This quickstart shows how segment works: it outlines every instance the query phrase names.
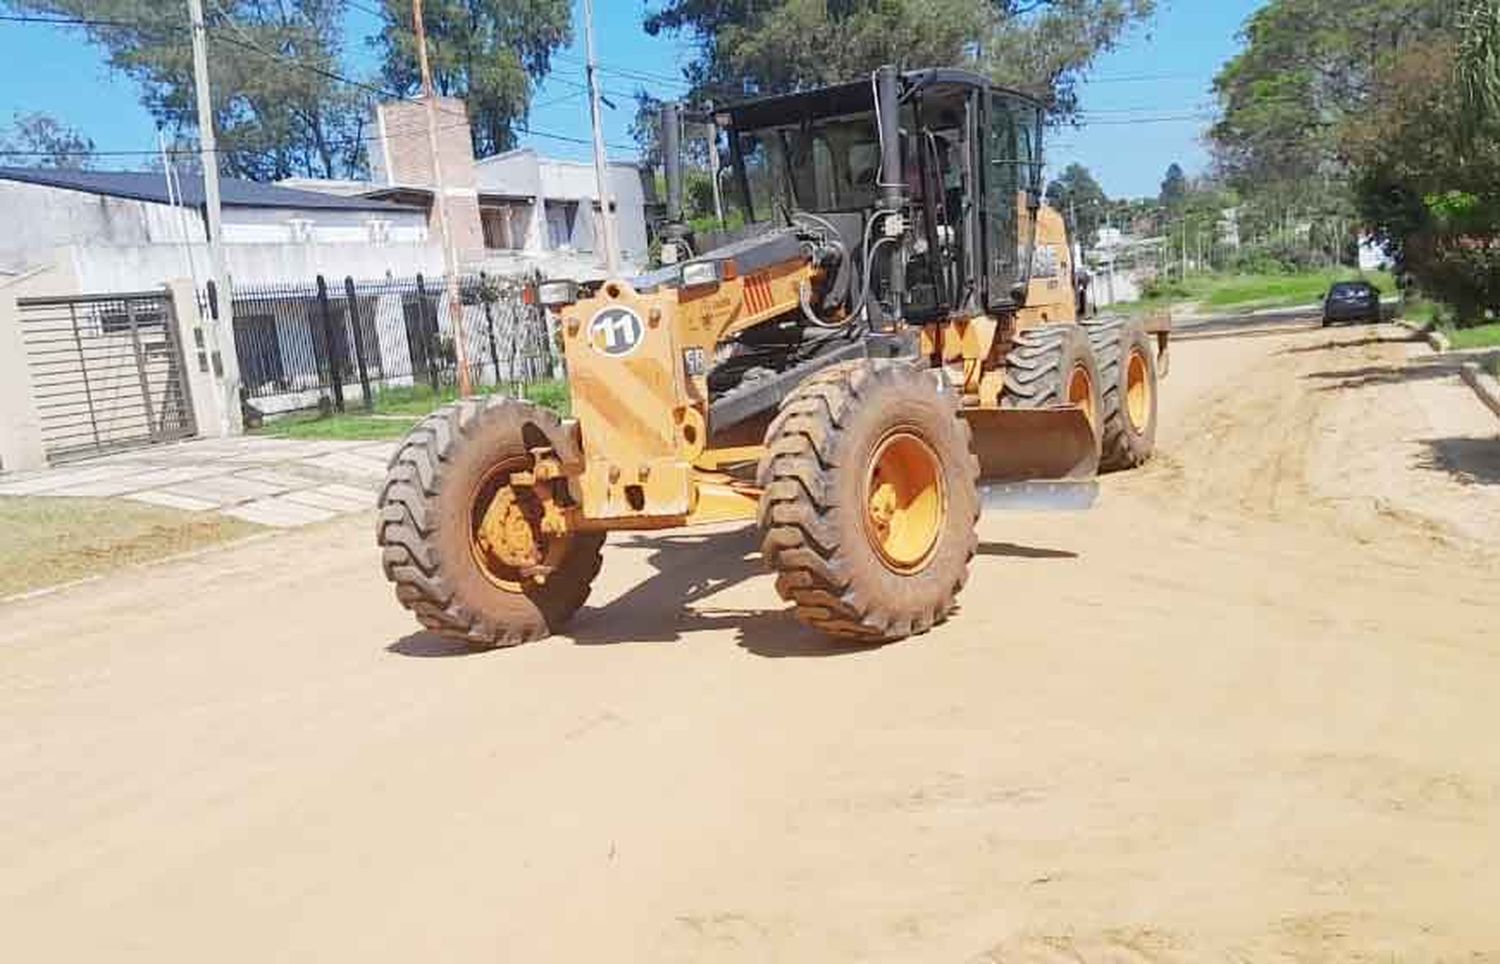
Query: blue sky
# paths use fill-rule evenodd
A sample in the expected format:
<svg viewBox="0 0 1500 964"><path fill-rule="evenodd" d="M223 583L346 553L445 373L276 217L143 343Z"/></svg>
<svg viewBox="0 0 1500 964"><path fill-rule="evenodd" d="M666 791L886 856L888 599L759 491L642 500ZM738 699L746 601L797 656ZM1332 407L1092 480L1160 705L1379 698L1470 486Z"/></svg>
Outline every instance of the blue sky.
<svg viewBox="0 0 1500 964"><path fill-rule="evenodd" d="M1164 0L1153 24L1132 33L1118 50L1101 58L1081 88L1085 126L1055 131L1048 149L1049 165L1055 172L1074 160L1089 166L1111 196L1155 195L1166 167L1175 160L1191 173L1202 171L1209 159L1201 142L1213 73L1238 48L1237 31L1261 0ZM101 150L145 150L155 147L154 123L141 105L136 85L106 68L101 53L73 29L0 22L0 123L7 123L16 111L43 111L88 133ZM658 97L680 93L683 85L669 82L692 53L683 39L647 36L641 28L642 0L595 0L598 49L605 89L618 108L605 111L606 140L627 149L611 149L614 156L627 157L633 91L644 82ZM588 136L587 101L580 88L584 81L581 1L577 41L556 59L554 73L537 90L530 122L537 134L522 141L553 155L588 158L589 148L542 135ZM358 39L373 29L376 18L353 8L349 15L349 73L361 77L373 71L373 60ZM136 167L136 159L126 158L107 166Z"/></svg>

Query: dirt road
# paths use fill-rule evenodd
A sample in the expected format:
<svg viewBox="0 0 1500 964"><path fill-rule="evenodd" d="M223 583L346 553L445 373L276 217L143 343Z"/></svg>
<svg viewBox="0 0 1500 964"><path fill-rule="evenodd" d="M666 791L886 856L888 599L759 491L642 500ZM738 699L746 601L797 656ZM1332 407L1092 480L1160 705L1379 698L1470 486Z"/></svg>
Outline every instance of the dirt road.
<svg viewBox="0 0 1500 964"><path fill-rule="evenodd" d="M1477 404L1443 402L1448 383L1428 376L1387 328L1184 341L1164 396L1163 456L1145 471L1105 479L1102 505L1085 516L991 516L960 615L927 637L878 649L831 650L784 614L745 534L619 538L607 552L601 589L572 637L476 656L413 632L378 575L368 519L326 525L0 609L0 947L15 961L893 961L1360 959L1426 960L1500 954L1500 483Z"/></svg>

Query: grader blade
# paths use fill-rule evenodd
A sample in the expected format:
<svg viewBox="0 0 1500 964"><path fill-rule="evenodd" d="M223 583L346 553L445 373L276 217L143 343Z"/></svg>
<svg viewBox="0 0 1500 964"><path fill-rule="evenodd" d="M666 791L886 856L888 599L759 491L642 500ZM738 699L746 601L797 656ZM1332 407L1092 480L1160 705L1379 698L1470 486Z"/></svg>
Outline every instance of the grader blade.
<svg viewBox="0 0 1500 964"><path fill-rule="evenodd" d="M983 483L978 487L983 512L1005 511L1024 512L1059 512L1086 511L1096 503L1099 490L1098 482L1092 479L1070 479L1064 480Z"/></svg>
<svg viewBox="0 0 1500 964"><path fill-rule="evenodd" d="M1083 411L1075 406L1040 409L999 409L977 408L965 409L961 413L971 426L973 450L979 461L981 480L988 482L1091 478L1098 471L1099 451L1097 436Z"/></svg>

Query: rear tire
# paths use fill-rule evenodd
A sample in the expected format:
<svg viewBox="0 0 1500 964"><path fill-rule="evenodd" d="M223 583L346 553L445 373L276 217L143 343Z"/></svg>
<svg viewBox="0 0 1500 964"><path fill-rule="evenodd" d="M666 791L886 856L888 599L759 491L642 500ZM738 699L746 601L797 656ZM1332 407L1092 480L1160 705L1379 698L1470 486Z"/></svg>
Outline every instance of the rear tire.
<svg viewBox="0 0 1500 964"><path fill-rule="evenodd" d="M602 562L603 533L577 533L566 536L548 550L555 567L542 584L528 578L505 579L501 569L475 546L475 523L484 511L482 490L491 490L506 472L531 466L531 448L559 425L555 414L522 401L494 397L465 400L439 409L411 429L392 459L378 501L377 542L381 548L383 569L402 605L427 629L484 647L508 646L540 639L557 630L585 603Z"/></svg>
<svg viewBox="0 0 1500 964"><path fill-rule="evenodd" d="M759 508L763 557L777 575L776 588L781 597L795 605L798 619L823 633L857 641L880 642L925 632L951 614L977 546L978 462L970 450L968 425L957 415L958 399L922 370L903 363L864 360L834 365L810 377L787 399L769 428L760 475L765 489Z"/></svg>
<svg viewBox="0 0 1500 964"><path fill-rule="evenodd" d="M1116 318L1085 324L1100 371L1101 439L1101 471L1113 471L1137 467L1147 461L1154 452L1158 409L1158 379L1155 354L1149 337L1137 321Z"/></svg>

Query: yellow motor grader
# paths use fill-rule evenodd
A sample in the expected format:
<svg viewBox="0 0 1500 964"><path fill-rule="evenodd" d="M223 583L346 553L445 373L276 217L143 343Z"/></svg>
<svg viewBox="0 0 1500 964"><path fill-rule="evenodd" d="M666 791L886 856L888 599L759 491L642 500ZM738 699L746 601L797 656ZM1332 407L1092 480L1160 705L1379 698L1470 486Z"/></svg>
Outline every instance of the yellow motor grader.
<svg viewBox="0 0 1500 964"><path fill-rule="evenodd" d="M1062 218L1041 203L1043 111L1036 102L967 71L881 68L869 80L740 103L712 118L727 140L744 228L712 245L682 224L676 110L664 123L667 211L661 269L586 285L558 278L538 286L538 297L556 319L566 358L572 418L509 397L473 398L440 409L413 428L394 457L379 500L378 543L397 597L426 628L486 646L517 644L549 635L583 605L600 568L606 533L756 520L777 589L803 622L833 636L876 642L925 632L952 612L977 547L976 521L984 508L1091 503L1095 472L1142 463L1154 448L1158 375L1168 343L1165 326L1080 319L1074 259Z"/></svg>

